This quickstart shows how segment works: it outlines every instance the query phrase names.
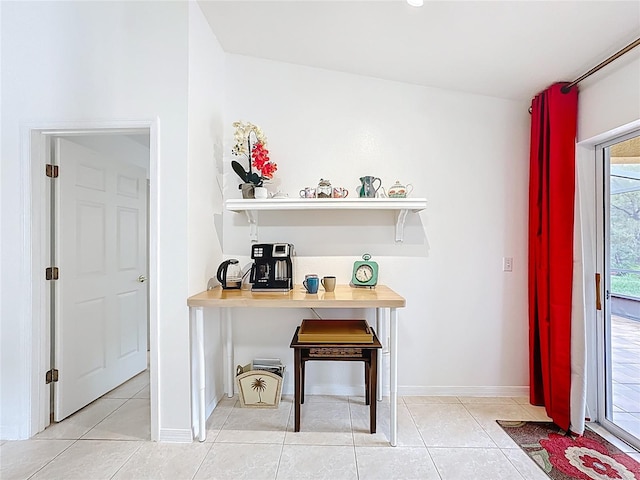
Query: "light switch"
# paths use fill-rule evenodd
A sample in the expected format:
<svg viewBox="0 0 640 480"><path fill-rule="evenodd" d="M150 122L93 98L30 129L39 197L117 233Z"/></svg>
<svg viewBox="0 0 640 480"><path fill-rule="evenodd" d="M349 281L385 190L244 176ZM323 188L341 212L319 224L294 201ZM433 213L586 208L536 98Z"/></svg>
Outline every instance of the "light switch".
<svg viewBox="0 0 640 480"><path fill-rule="evenodd" d="M511 272L513 269L513 258L511 257L503 257L503 271L506 272Z"/></svg>

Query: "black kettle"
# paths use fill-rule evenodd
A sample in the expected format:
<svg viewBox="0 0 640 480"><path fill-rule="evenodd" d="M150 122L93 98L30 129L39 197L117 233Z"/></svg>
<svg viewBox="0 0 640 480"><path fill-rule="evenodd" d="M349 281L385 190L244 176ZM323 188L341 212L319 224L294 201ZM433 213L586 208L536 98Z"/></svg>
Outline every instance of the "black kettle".
<svg viewBox="0 0 640 480"><path fill-rule="evenodd" d="M221 284L223 289L240 289L241 287L243 274L237 259L229 259L220 264L217 271L217 279Z"/></svg>

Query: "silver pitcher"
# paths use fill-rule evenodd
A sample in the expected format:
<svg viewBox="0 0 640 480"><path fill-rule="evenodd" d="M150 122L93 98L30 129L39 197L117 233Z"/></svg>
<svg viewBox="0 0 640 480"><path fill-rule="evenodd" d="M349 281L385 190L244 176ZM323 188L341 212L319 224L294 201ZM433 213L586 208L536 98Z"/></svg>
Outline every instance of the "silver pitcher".
<svg viewBox="0 0 640 480"><path fill-rule="evenodd" d="M357 189L359 197L366 198L375 198L378 190L381 186L381 179L377 177L371 176L364 176L360 178L361 184ZM377 187L374 185L377 180L378 184Z"/></svg>

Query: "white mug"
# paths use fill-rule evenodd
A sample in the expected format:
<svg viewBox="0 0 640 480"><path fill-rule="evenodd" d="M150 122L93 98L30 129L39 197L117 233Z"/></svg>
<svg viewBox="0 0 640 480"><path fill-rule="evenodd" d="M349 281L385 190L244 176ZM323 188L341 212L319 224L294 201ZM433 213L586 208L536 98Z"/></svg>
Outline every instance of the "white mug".
<svg viewBox="0 0 640 480"><path fill-rule="evenodd" d="M257 199L264 199L268 198L268 191L266 187L255 187L254 190L254 198Z"/></svg>
<svg viewBox="0 0 640 480"><path fill-rule="evenodd" d="M305 187L304 189L300 190L299 195L300 193L300 197L305 198L316 198L316 189L313 187Z"/></svg>

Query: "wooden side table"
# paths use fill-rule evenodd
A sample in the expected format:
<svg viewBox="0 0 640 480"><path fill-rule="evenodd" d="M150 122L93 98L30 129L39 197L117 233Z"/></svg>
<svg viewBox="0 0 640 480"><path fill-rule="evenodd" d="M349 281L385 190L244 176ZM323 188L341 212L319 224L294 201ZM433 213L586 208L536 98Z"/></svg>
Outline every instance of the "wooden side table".
<svg viewBox="0 0 640 480"><path fill-rule="evenodd" d="M378 349L383 348L374 331L373 333L373 342L363 343L320 343L300 342L298 338L300 328L298 326L289 346L294 349L294 382L295 386L294 405L295 420L294 431L300 432L300 408L304 401L305 365L306 361L362 361L365 365L365 403L370 406L370 433L376 433L376 423L377 401L376 397L377 387L377 371Z"/></svg>

